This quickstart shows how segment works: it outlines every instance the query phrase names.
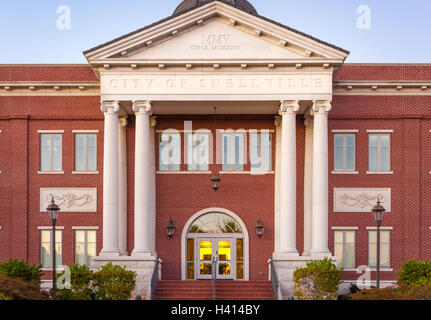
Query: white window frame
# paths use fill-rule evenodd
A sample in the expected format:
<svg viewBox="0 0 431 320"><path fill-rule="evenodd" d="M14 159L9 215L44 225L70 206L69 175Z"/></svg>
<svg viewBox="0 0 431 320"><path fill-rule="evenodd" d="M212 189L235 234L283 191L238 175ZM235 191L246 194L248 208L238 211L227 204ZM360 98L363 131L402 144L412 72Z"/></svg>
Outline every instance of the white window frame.
<svg viewBox="0 0 431 320"><path fill-rule="evenodd" d="M393 174L393 171L391 171L392 164L391 157L391 148L392 138L391 133L393 133L393 130L367 130L368 136L368 169L367 174ZM382 167L381 150L382 150L381 141L381 136L388 136L389 138L389 170L387 171L383 171L381 167ZM375 171L371 171L370 166L370 138L373 134L374 135L378 136L377 153L377 170Z"/></svg>
<svg viewBox="0 0 431 320"><path fill-rule="evenodd" d="M246 146L246 136L247 138L246 132L241 130L242 131L237 131L233 132L227 131L222 132L222 172L244 172L244 166L246 163L246 154L245 150ZM236 168L235 157L235 151L236 149L235 138L240 136L238 150L239 148L239 162L238 167L241 166L241 168ZM226 164L224 163L225 159L225 136L228 136L228 140L227 155L230 160Z"/></svg>
<svg viewBox="0 0 431 320"><path fill-rule="evenodd" d="M75 146L74 153L74 163L75 171L73 171L73 174L88 174L92 173L95 174L99 173L97 169L97 153L98 147L97 138L98 140L97 133L99 131L83 131L75 130L73 131L74 135L74 148ZM77 156L76 148L77 146L76 141L77 135L81 135L85 136L84 141L84 170L77 170L76 166ZM88 169L88 136L91 135L95 135L96 139L95 140L95 164L96 170L92 171Z"/></svg>
<svg viewBox="0 0 431 320"><path fill-rule="evenodd" d="M40 163L39 168L41 169L37 172L40 174L62 174L64 173L63 168L63 138L64 130L40 130L38 131L39 135L39 145L40 143L39 152L40 152L39 159ZM54 136L57 135L61 137L61 168L58 170L53 170L53 160ZM43 135L47 135L50 137L49 148L49 170L42 170L42 153L43 155L42 146L42 139Z"/></svg>
<svg viewBox="0 0 431 320"><path fill-rule="evenodd" d="M203 172L209 172L209 166L211 163L211 157L212 153L210 149L211 145L210 140L211 132L187 132L189 133L184 133L186 137L186 157L187 171L192 172L196 171L198 172L202 171ZM207 159L208 157L208 163L194 163L194 154L199 153L201 149L206 149ZM200 142L200 136L206 136L207 141L207 145L201 147L200 143L194 146L194 142ZM195 168L191 168L191 166L196 166Z"/></svg>
<svg viewBox="0 0 431 320"><path fill-rule="evenodd" d="M39 245L40 251L40 263L42 266L42 270L51 270L52 268L52 254L53 250L51 249L55 248L55 244L53 247L52 231L52 227L38 227L38 228L40 232L40 241ZM42 248L43 243L42 240L42 234L45 232L49 234L50 242L49 262L49 266L43 265ZM62 242L63 238L63 232L64 227L56 227L54 232L59 232L61 235L61 240L59 240L59 238L56 233L56 244L60 244L61 252L61 260L63 260L63 246ZM60 261L56 258L56 265L57 263L56 269L60 269L61 266L63 261L58 262Z"/></svg>
<svg viewBox="0 0 431 320"><path fill-rule="evenodd" d="M272 154L273 148L273 137L272 133L268 130L262 129L264 130L256 131L250 131L249 134L249 146L250 168L250 172L253 173L272 172L273 163L272 165L273 158ZM262 147L262 135L264 134L268 134L269 138L269 168L264 168L263 166L262 155L263 150ZM259 141L259 149L256 153L256 158L260 159L260 166L256 168L252 162L252 140L251 136L253 135L257 135L257 141Z"/></svg>
<svg viewBox="0 0 431 320"><path fill-rule="evenodd" d="M381 227L380 230L382 232L388 232L389 234L388 250L389 250L388 255L389 259L388 264L389 265L385 266L380 265L380 268L386 269L390 269L391 263L391 231L394 229L391 227ZM371 246L370 239L370 232L377 232L377 227L367 227L368 235L368 267L371 269L376 269L377 265L377 260L375 266L371 266L370 264L371 260L370 250ZM373 244L377 246L377 242ZM372 258L376 260L376 256ZM380 247L382 251L382 246L381 244ZM376 242L377 240L377 233L376 235ZM380 254L381 256L382 252L381 250ZM380 240L382 241L382 237Z"/></svg>
<svg viewBox="0 0 431 320"><path fill-rule="evenodd" d="M334 156L333 165L334 170L333 173L344 173L357 174L356 167L356 136L357 130L344 131L338 130L340 131L333 130L333 140L334 144L333 155ZM335 142L335 138L339 135L343 137L343 141L342 152L343 154L342 169L336 169L335 166L335 153L336 155L335 149L336 147ZM347 136L354 136L353 154L354 168L352 169L347 169Z"/></svg>
<svg viewBox="0 0 431 320"><path fill-rule="evenodd" d="M84 232L84 244L85 248L84 253L84 261L86 261L85 265L89 266L89 267L93 266L88 264L88 231L94 231L96 234L96 243L95 241L96 249L96 256L97 254L97 232L98 228L80 227L75 227L77 228L73 228L74 232L74 260L77 265L77 257L76 259L77 253L76 254L77 244L77 238L76 233L79 232Z"/></svg>
<svg viewBox="0 0 431 320"><path fill-rule="evenodd" d="M338 232L342 232L343 234L343 241L342 246L343 244L343 252L342 263L339 267L339 268L350 269L355 269L356 267L356 250L357 232L355 232L359 229L356 227L347 227L343 228L333 228L334 242L334 254L335 256L336 240L335 233ZM354 247L353 245L354 255L353 253L354 261L353 266L346 267L345 259L346 245L346 232L353 232L354 236L354 243L353 241Z"/></svg>
<svg viewBox="0 0 431 320"><path fill-rule="evenodd" d="M167 132L162 132L158 133L158 171L161 172L177 172L181 171L182 146L181 145L181 133L178 131L165 131ZM163 135L170 135L168 136L178 135L179 137L179 147L178 145L179 153L179 163L170 162L171 158L169 156L168 158L167 169L165 169L161 168L161 143L162 143L161 139ZM172 147L172 143L168 141L167 147L168 145L168 154L169 154L171 150L175 150ZM175 170L170 166L176 166Z"/></svg>

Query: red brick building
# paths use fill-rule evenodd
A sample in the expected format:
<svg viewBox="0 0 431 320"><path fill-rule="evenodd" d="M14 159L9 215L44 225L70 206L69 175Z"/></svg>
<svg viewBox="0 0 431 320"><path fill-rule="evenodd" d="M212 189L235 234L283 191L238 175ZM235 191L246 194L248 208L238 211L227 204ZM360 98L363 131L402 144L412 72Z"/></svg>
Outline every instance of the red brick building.
<svg viewBox="0 0 431 320"><path fill-rule="evenodd" d="M268 280L268 259L273 257L284 295L288 296L292 269L310 259L335 256L344 268L343 279L356 282L360 266L370 266L371 278L375 280L375 223L370 210L379 198L387 211L383 220L381 249L382 279L388 284L395 279L402 262L415 258L431 259L431 222L429 193L431 186L431 110L431 65L406 65L346 64L347 51L260 16L247 1L205 1L197 3L186 0L166 19L85 52L89 65L0 65L0 261L17 258L44 265L49 275L51 250L50 223L45 209L52 196L61 208L57 231L57 259L60 265L83 263L98 266L110 260L138 271L139 290L146 290L156 259L161 259L162 280L189 280L208 279L211 275L211 259L218 258L218 278L238 280ZM216 192L210 180L215 175L221 179ZM175 233L169 237L165 228L172 220ZM256 235L258 220L264 227L263 236Z"/></svg>

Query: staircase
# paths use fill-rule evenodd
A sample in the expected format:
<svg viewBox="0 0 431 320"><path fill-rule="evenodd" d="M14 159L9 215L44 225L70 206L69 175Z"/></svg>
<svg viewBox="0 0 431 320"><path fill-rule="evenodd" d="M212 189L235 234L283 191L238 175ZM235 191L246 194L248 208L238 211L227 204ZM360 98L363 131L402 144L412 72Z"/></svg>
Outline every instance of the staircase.
<svg viewBox="0 0 431 320"><path fill-rule="evenodd" d="M215 295L215 300L275 300L271 281L217 281ZM211 281L158 281L155 293L155 300L213 300L213 290Z"/></svg>

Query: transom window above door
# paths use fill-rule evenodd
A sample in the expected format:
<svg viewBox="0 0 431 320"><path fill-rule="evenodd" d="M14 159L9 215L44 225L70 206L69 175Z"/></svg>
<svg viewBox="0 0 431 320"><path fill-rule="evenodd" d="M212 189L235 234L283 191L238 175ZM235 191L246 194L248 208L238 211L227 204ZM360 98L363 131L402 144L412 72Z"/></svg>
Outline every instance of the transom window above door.
<svg viewBox="0 0 431 320"><path fill-rule="evenodd" d="M208 213L196 219L190 227L188 233L208 233L212 234L235 233L242 233L243 231L239 224L235 220L229 216L225 214L219 213Z"/></svg>

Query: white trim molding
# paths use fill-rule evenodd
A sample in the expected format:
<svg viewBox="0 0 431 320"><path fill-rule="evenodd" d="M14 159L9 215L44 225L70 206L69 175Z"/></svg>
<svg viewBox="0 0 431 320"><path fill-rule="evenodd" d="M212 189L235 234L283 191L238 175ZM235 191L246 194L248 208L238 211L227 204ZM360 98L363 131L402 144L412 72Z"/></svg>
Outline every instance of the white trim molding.
<svg viewBox="0 0 431 320"><path fill-rule="evenodd" d="M357 175L360 173L357 171L333 171L330 173L337 175Z"/></svg>
<svg viewBox="0 0 431 320"><path fill-rule="evenodd" d="M40 175L60 175L64 174L64 171L37 171L37 174Z"/></svg>
<svg viewBox="0 0 431 320"><path fill-rule="evenodd" d="M72 230L99 230L99 226L72 226Z"/></svg>
<svg viewBox="0 0 431 320"><path fill-rule="evenodd" d="M243 251L244 249L244 279L238 281L249 281L249 262L250 258L249 249L250 248L249 241L249 232L245 224L241 218L233 212L227 209L221 208L208 208L199 211L191 217L189 219L185 225L182 231L181 240L181 279L186 281L186 242L189 228L196 219L205 214L214 212L221 213L225 214L231 217L239 224L243 231L244 246ZM225 237L229 238L229 234L225 234ZM203 233L202 236L206 236Z"/></svg>
<svg viewBox="0 0 431 320"><path fill-rule="evenodd" d="M37 132L40 134L64 134L65 131L63 130L38 130Z"/></svg>
<svg viewBox="0 0 431 320"><path fill-rule="evenodd" d="M209 175L213 172L209 171L156 171L156 174L167 175L171 174L178 175L192 175L196 174L203 175Z"/></svg>
<svg viewBox="0 0 431 320"><path fill-rule="evenodd" d="M93 130L89 129L91 130L72 130L72 133L99 133L99 130Z"/></svg>
<svg viewBox="0 0 431 320"><path fill-rule="evenodd" d="M341 231L345 230L346 231L354 231L360 229L357 227L343 227L335 226L331 228L333 230L337 231L337 230Z"/></svg>
<svg viewBox="0 0 431 320"><path fill-rule="evenodd" d="M383 172L379 172L367 171L366 174L375 175L391 175L395 173L393 171Z"/></svg>
<svg viewBox="0 0 431 320"><path fill-rule="evenodd" d="M334 129L330 132L335 133L359 133L359 130L357 129Z"/></svg>
<svg viewBox="0 0 431 320"><path fill-rule="evenodd" d="M368 132L366 133L392 133L395 131L392 129L371 129L366 131Z"/></svg>
<svg viewBox="0 0 431 320"><path fill-rule="evenodd" d="M380 227L380 230L387 231L392 231L393 229L393 227ZM377 227L375 226L370 226L366 227L366 230L377 230Z"/></svg>
<svg viewBox="0 0 431 320"><path fill-rule="evenodd" d="M37 229L40 230L52 230L52 226L38 226ZM55 229L58 230L64 230L64 226L56 226Z"/></svg>
<svg viewBox="0 0 431 320"><path fill-rule="evenodd" d="M99 171L72 171L72 174L75 175L98 175L99 173Z"/></svg>

